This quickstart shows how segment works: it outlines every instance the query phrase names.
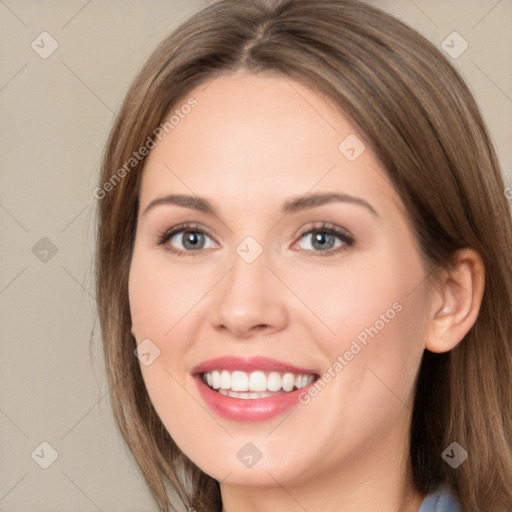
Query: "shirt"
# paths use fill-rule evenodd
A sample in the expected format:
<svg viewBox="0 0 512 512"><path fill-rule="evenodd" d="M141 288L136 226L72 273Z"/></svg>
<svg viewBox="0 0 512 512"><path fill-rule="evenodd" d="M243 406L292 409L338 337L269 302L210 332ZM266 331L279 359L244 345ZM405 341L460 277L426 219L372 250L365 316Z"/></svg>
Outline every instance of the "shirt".
<svg viewBox="0 0 512 512"><path fill-rule="evenodd" d="M418 511L419 512L462 512L459 503L447 487L442 487L437 490L429 494L424 500Z"/></svg>

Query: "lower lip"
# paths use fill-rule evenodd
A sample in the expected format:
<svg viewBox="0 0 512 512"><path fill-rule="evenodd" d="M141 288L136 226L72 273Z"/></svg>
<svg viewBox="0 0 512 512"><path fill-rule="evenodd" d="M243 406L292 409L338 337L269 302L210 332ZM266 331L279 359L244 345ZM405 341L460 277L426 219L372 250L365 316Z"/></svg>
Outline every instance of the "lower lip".
<svg viewBox="0 0 512 512"><path fill-rule="evenodd" d="M244 422L255 422L267 420L278 416L299 403L298 397L300 393L307 392L308 388L314 384L314 382L298 390L266 398L252 399L245 399L230 397L219 393L213 390L204 383L200 375L194 375L200 393L206 403L216 414L230 420Z"/></svg>

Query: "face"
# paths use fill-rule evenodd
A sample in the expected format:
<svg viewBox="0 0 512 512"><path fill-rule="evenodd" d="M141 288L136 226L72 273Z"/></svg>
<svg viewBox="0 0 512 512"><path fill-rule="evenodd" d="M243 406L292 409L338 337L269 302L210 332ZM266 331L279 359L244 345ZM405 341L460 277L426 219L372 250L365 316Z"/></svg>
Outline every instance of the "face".
<svg viewBox="0 0 512 512"><path fill-rule="evenodd" d="M354 126L330 103L299 83L272 76L238 74L220 77L190 92L187 98L194 97L198 104L153 147L144 167L140 192L138 222L129 282L132 332L146 355L140 364L147 391L161 420L181 450L205 472L220 481L241 485L290 485L335 474L353 474L356 468L370 473L406 449L404 442L409 426L415 380L423 350L429 297L422 262L403 206L375 155Z"/></svg>

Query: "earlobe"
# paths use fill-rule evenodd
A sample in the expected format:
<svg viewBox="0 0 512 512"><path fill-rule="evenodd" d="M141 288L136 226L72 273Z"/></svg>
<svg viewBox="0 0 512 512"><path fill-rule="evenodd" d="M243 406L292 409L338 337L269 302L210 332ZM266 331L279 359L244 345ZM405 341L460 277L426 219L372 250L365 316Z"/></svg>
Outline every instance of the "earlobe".
<svg viewBox="0 0 512 512"><path fill-rule="evenodd" d="M454 261L449 270L443 273L433 293L432 310L425 341L425 348L436 353L446 352L452 349L460 342L475 323L480 309L485 285L485 269L482 259L474 249L465 248L457 251Z"/></svg>

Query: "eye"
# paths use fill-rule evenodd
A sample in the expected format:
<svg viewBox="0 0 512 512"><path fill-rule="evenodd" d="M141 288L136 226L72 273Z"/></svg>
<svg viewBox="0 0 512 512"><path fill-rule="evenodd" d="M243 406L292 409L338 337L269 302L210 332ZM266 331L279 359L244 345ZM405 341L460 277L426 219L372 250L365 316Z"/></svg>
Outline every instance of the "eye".
<svg viewBox="0 0 512 512"><path fill-rule="evenodd" d="M158 236L158 244L164 247L166 251L179 256L189 255L193 256L197 255L204 249L212 249L217 247L216 243L204 228L196 224L184 224L173 227ZM300 236L299 243L304 241L303 250L317 255L326 256L334 254L353 246L355 242L354 238L345 230L331 224L326 223L322 223L303 232Z"/></svg>
<svg viewBox="0 0 512 512"><path fill-rule="evenodd" d="M355 240L346 230L337 227L331 224L323 223L302 233L299 241L306 241L302 249L308 252L323 253L318 255L324 256L331 255L354 245Z"/></svg>
<svg viewBox="0 0 512 512"><path fill-rule="evenodd" d="M159 236L158 244L164 246L167 251L174 254L182 255L189 253L198 252L203 249L215 248L216 246L213 240L201 226L194 224L184 224L172 228Z"/></svg>

